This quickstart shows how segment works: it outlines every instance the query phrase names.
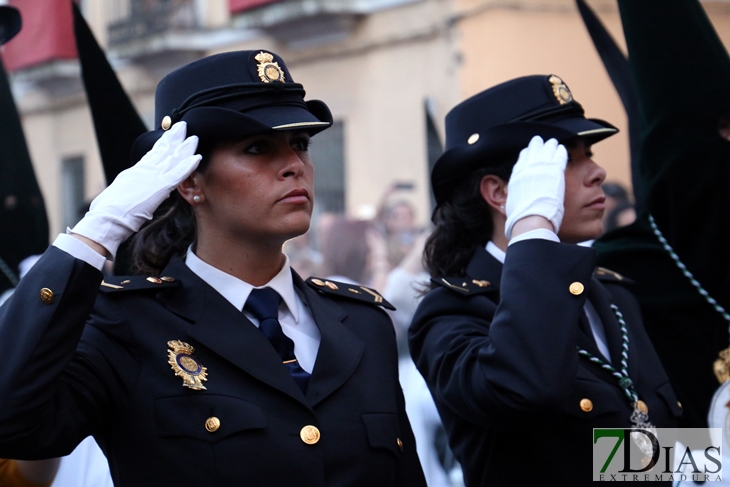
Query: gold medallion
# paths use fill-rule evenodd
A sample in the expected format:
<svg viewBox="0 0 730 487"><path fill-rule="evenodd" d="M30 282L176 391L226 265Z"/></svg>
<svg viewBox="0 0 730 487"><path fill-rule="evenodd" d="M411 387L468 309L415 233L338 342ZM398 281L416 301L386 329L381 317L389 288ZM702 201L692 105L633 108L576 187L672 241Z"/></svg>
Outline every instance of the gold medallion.
<svg viewBox="0 0 730 487"><path fill-rule="evenodd" d="M273 61L273 55L262 51L254 57L259 64L257 65L259 78L265 83L268 83L276 81L284 83L285 77L283 70L278 64L279 63Z"/></svg>
<svg viewBox="0 0 730 487"><path fill-rule="evenodd" d="M177 340L167 342L168 346L172 350L168 350L168 361L176 376L183 378L183 386L196 390L207 390L201 381L207 381L207 368L203 366L199 361L192 357L194 350L192 346L184 342Z"/></svg>
<svg viewBox="0 0 730 487"><path fill-rule="evenodd" d="M714 363L713 370L720 384L724 383L730 379L730 347L726 349L719 352L719 357Z"/></svg>
<svg viewBox="0 0 730 487"><path fill-rule="evenodd" d="M570 91L561 78L554 75L550 75L549 82L551 83L554 95L559 103L562 105L571 102L573 99L572 95Z"/></svg>

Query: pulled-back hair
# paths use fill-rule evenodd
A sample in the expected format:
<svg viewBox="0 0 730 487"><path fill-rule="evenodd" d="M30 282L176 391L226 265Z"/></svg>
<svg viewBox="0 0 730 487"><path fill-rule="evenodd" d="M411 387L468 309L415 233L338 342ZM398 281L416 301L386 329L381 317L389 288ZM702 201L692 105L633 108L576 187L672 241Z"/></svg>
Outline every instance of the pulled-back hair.
<svg viewBox="0 0 730 487"><path fill-rule="evenodd" d="M154 213L152 220L146 223L132 239L131 272L134 274L159 275L172 257L185 255L189 247L195 244L197 236L197 226L192 207L180 194L177 190L173 190L169 198L164 201ZM196 151L202 158L196 171L203 172L207 169L213 151L218 145L219 141L205 141L201 140Z"/></svg>
<svg viewBox="0 0 730 487"><path fill-rule="evenodd" d="M474 252L478 247L483 246L492 238L494 227L489 205L481 195L481 181L484 176L492 174L508 181L517 156L501 159L498 163L476 170L461 182L446 201L436 207L432 217L435 228L425 244L424 255L424 266L432 277L460 276L465 274L467 266Z"/></svg>

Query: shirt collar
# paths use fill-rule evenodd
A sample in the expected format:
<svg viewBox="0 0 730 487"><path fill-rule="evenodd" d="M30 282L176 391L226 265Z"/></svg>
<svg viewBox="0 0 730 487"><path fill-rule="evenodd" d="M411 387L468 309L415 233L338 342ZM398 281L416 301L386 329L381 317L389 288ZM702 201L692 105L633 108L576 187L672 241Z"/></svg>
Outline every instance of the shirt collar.
<svg viewBox="0 0 730 487"><path fill-rule="evenodd" d="M504 264L505 260L506 253L498 247L490 240L486 246L486 251L492 255L493 257L501 263Z"/></svg>
<svg viewBox="0 0 730 487"><path fill-rule="evenodd" d="M254 286L220 270L203 261L189 247L185 261L186 265L198 276L217 291L237 309L242 310ZM282 268L277 275L264 285L256 288L263 288L268 287L275 290L282 298L283 302L293 317L295 322L299 323L299 308L297 304L290 264L289 257L285 255L286 259Z"/></svg>

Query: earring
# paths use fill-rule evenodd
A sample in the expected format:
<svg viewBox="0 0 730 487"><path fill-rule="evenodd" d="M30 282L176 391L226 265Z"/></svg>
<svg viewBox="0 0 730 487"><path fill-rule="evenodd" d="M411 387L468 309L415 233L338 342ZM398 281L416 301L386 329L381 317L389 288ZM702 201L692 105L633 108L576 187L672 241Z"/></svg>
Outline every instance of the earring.
<svg viewBox="0 0 730 487"><path fill-rule="evenodd" d="M193 195L193 201L196 203L200 203L201 201L201 197L199 195L195 195L194 197Z"/></svg>
<svg viewBox="0 0 730 487"><path fill-rule="evenodd" d="M500 209L503 209L501 210L505 209L505 205L500 205Z"/></svg>

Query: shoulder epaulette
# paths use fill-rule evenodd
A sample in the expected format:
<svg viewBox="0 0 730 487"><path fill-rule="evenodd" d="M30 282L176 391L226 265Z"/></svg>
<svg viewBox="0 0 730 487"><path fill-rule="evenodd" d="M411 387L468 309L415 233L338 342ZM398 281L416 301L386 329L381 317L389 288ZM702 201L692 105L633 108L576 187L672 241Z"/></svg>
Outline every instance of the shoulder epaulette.
<svg viewBox="0 0 730 487"><path fill-rule="evenodd" d="M179 286L180 282L176 279L172 277L166 276L109 276L104 279L100 285L100 290L106 293L122 292L126 291L155 290L171 287Z"/></svg>
<svg viewBox="0 0 730 487"><path fill-rule="evenodd" d="M431 281L436 284L464 295L472 295L496 291L498 288L489 281L475 279L468 277L454 277L432 278Z"/></svg>
<svg viewBox="0 0 730 487"><path fill-rule="evenodd" d="M310 277L305 282L311 287L322 293L329 294L377 305L390 310L396 309L393 305L383 298L381 294L374 289L363 286L318 278L314 277Z"/></svg>
<svg viewBox="0 0 730 487"><path fill-rule="evenodd" d="M594 271L593 276L602 281L615 282L630 283L634 283L634 281L616 272L606 268L601 267L597 267Z"/></svg>

